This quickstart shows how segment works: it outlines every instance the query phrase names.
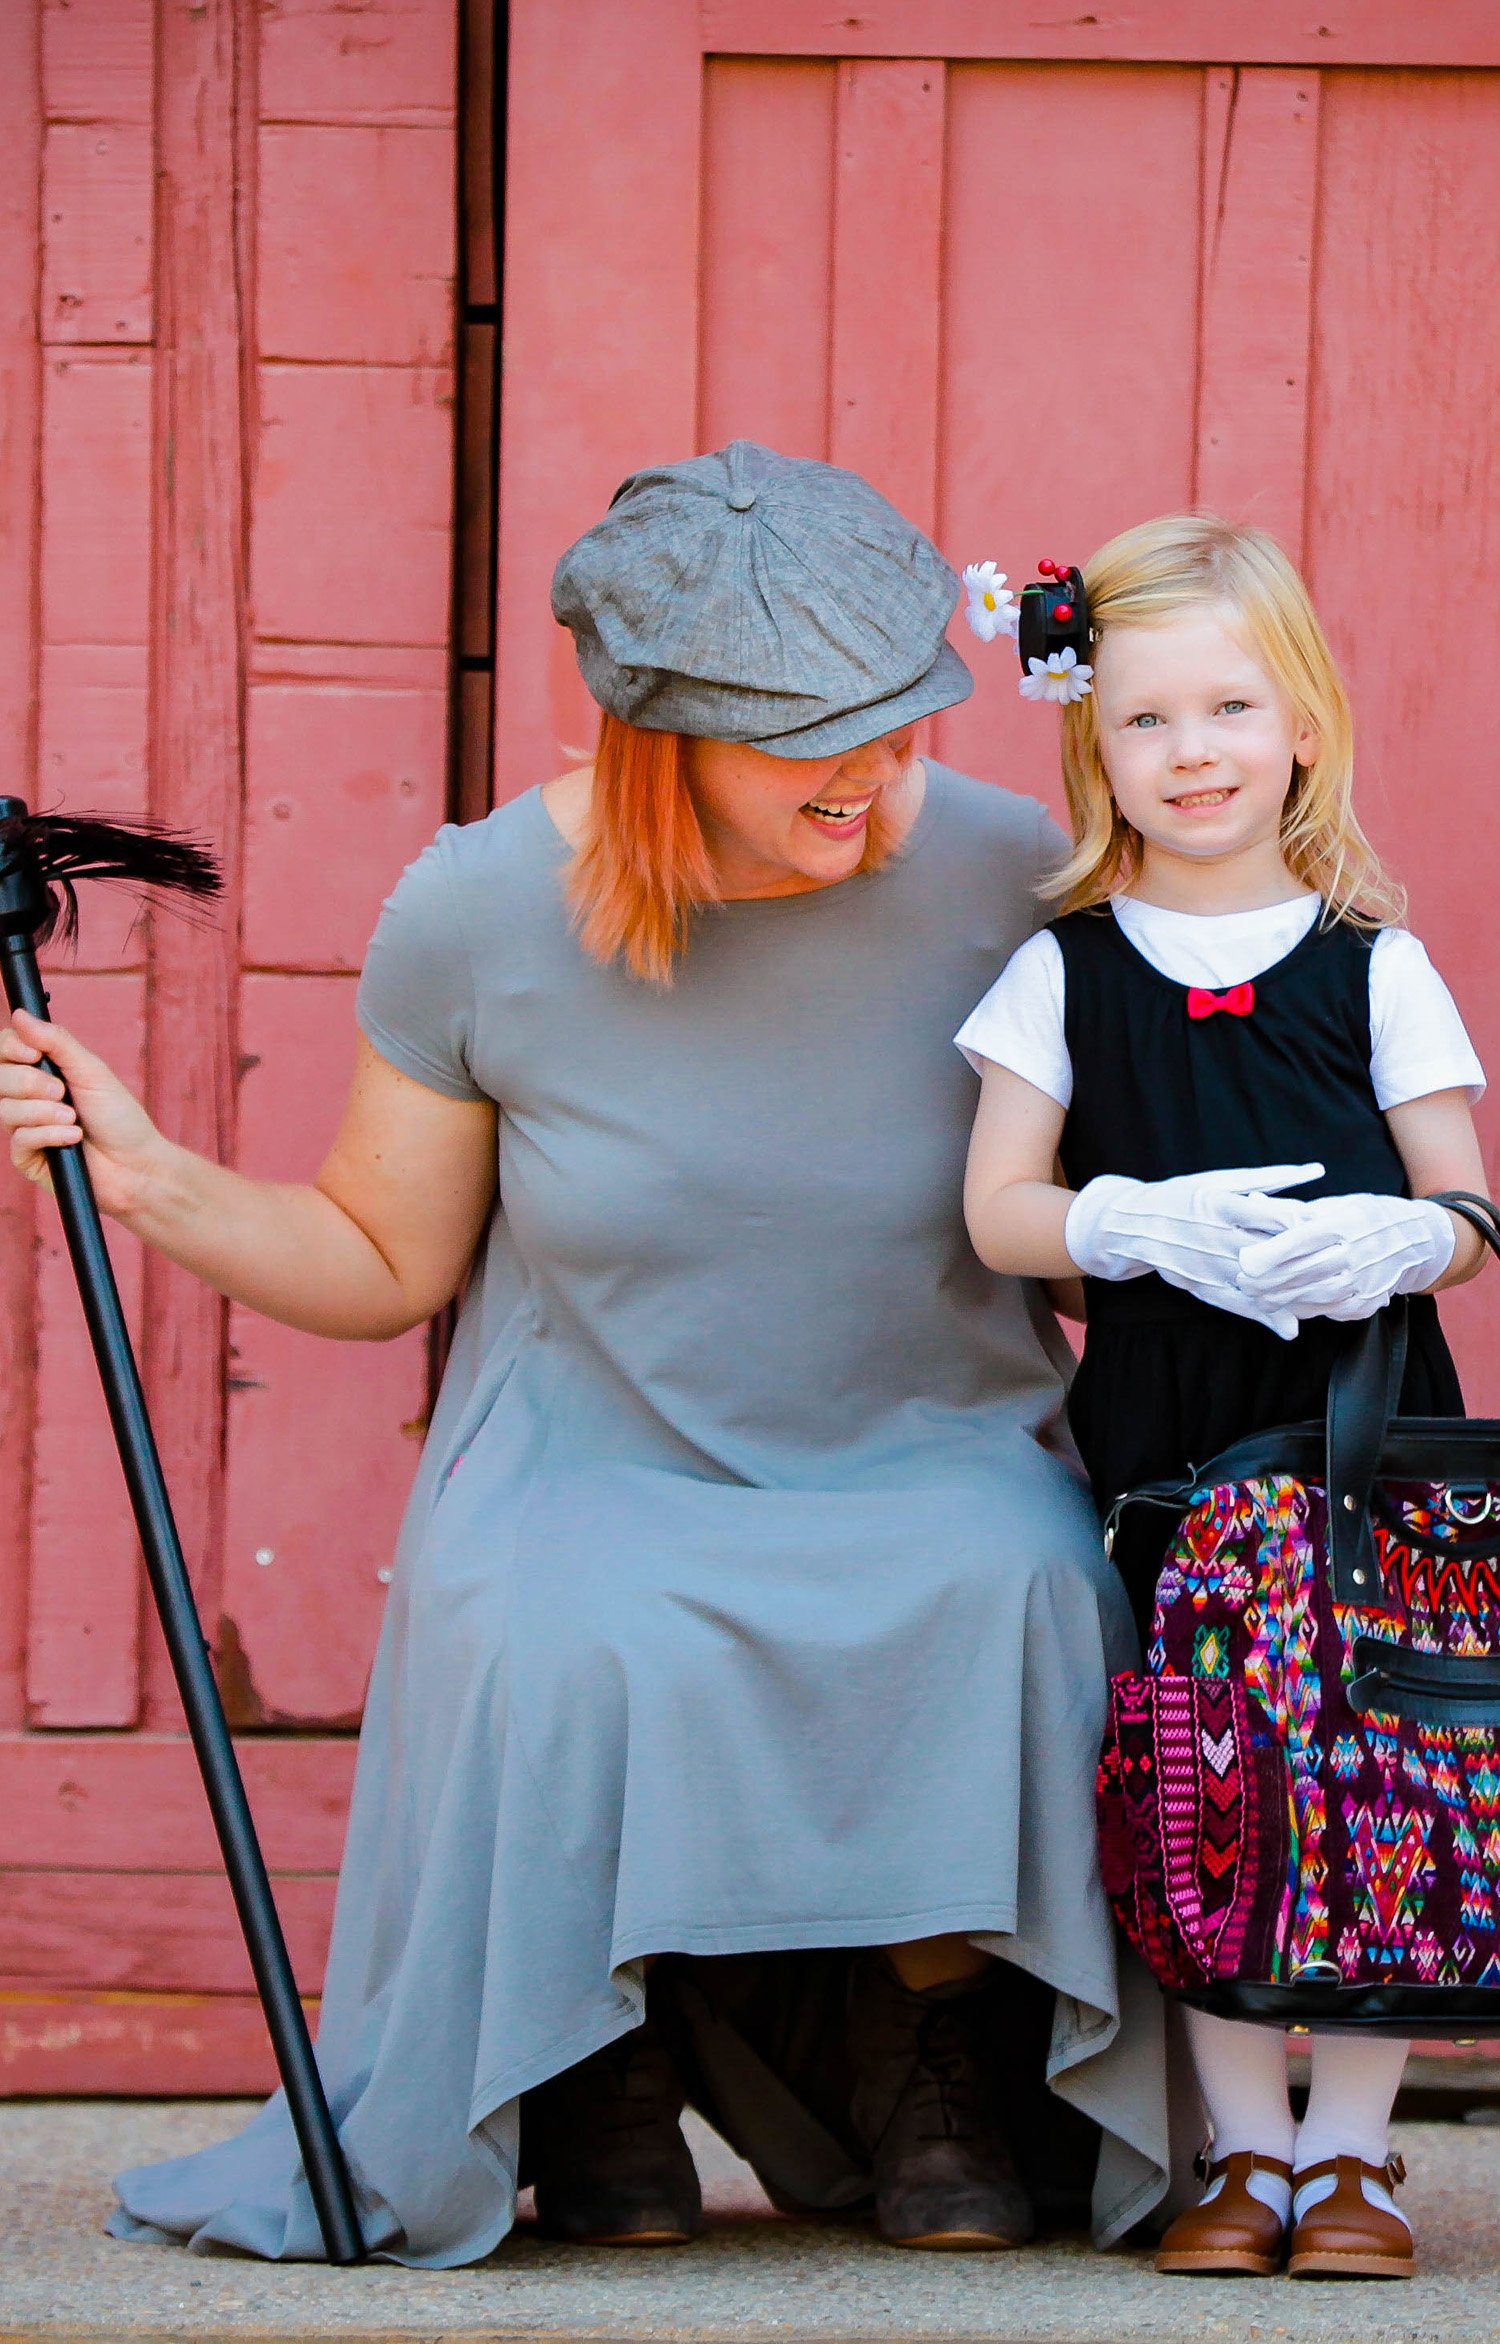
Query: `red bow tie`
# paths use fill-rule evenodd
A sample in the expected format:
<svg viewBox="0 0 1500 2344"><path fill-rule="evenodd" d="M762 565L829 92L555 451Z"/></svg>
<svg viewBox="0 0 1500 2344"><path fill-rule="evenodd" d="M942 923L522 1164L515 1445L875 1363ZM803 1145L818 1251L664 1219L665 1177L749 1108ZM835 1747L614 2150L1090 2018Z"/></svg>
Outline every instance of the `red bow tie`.
<svg viewBox="0 0 1500 2344"><path fill-rule="evenodd" d="M1220 992L1194 986L1187 990L1187 1013L1190 1019L1199 1020L1207 1018L1221 1010L1238 1017L1248 1016L1254 1009L1255 995L1253 982L1247 981Z"/></svg>

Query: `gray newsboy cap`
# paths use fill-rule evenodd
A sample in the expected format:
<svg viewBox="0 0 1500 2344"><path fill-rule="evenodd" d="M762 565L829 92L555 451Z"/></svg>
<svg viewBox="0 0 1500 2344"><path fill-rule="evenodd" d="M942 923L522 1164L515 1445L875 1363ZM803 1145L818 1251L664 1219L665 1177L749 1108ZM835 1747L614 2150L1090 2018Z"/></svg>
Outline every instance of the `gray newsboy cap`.
<svg viewBox="0 0 1500 2344"><path fill-rule="evenodd" d="M959 592L956 574L928 538L855 473L816 461L791 458L739 439L715 453L636 472L620 486L605 517L563 554L552 580L553 615L573 632L584 682L602 708L641 727L750 744L783 758L810 759L840 753L968 697L974 686L968 668L943 638Z"/></svg>

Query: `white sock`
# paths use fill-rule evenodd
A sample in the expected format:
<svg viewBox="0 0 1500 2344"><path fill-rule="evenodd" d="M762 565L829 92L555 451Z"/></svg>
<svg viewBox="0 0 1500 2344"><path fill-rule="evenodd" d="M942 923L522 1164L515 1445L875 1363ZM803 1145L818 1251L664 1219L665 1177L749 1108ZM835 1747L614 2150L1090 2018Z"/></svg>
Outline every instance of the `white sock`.
<svg viewBox="0 0 1500 2344"><path fill-rule="evenodd" d="M1295 2131L1288 2098L1285 2037L1278 2029L1225 2020L1189 2008L1184 2013L1194 2066L1212 2136L1213 2161L1247 2151L1292 2162ZM1290 2186L1271 2173L1254 2172L1246 2186L1285 2220L1290 2206Z"/></svg>
<svg viewBox="0 0 1500 2344"><path fill-rule="evenodd" d="M1298 2172L1338 2156L1355 2156L1368 2165L1382 2166L1389 2152L1389 2118L1409 2050L1409 2043L1353 2034L1313 2037L1311 2055L1311 2082L1306 2113L1297 2134L1294 2163ZM1299 2216L1334 2190L1334 2178L1297 2189L1295 2210ZM1361 2189L1367 2201L1403 2218L1388 2189L1364 2178Z"/></svg>

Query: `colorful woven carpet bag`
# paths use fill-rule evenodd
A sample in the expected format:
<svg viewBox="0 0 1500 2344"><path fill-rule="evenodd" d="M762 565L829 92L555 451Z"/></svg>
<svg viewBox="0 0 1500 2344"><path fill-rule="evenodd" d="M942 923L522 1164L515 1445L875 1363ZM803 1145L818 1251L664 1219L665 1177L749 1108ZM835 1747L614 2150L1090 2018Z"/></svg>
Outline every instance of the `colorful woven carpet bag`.
<svg viewBox="0 0 1500 2344"><path fill-rule="evenodd" d="M1357 1327L1331 1378L1327 1421L1272 1429L1227 1449L1182 1485L1151 1484L1120 1501L1170 1506L1181 1518L1159 1581L1145 1673L1115 1679L1098 1787L1103 1877L1121 1924L1165 1988L1223 2017L1423 2035L1500 2034L1500 1422L1394 1416L1406 1351L1404 1301ZM1483 1197L1443 1196L1500 1254L1500 1216Z"/></svg>

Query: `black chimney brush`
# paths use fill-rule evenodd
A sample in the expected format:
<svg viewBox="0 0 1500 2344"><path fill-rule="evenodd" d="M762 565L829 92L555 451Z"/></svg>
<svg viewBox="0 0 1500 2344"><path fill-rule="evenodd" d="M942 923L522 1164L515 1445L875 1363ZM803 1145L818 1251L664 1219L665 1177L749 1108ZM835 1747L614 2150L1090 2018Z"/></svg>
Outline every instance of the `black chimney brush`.
<svg viewBox="0 0 1500 2344"><path fill-rule="evenodd" d="M50 1174L160 1619L330 2263L348 2266L365 2258L349 2174L329 2109L191 1587L82 1146L50 1151ZM49 1006L37 959L38 944L77 937L79 883L112 882L144 894L206 903L222 889L217 864L200 845L161 824L31 812L21 798L0 795L0 974L9 1006L46 1020ZM62 1080L58 1067L44 1059L45 1070Z"/></svg>

